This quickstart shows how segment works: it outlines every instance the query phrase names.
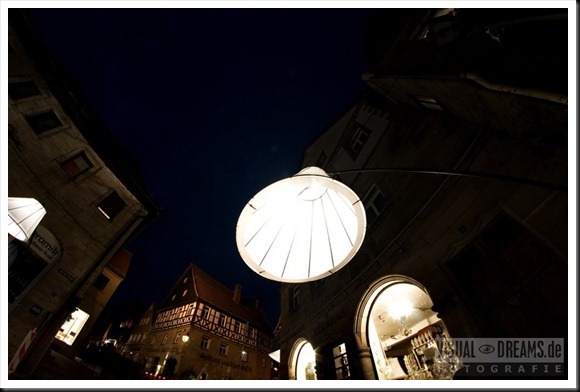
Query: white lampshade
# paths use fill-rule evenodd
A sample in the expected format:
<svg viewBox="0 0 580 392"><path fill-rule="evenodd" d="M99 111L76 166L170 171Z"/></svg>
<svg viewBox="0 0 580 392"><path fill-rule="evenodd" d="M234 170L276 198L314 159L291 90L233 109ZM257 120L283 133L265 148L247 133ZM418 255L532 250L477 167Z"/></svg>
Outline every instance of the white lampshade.
<svg viewBox="0 0 580 392"><path fill-rule="evenodd" d="M281 180L265 188L250 200L241 212L236 229L236 241L241 257L250 268L263 277L280 282L295 283L313 281L323 278L337 271L348 263L359 249L363 241L366 229L366 217L364 208L358 196L347 186L329 177L325 171L316 167L307 167L292 177Z"/></svg>
<svg viewBox="0 0 580 392"><path fill-rule="evenodd" d="M27 242L46 213L46 211L42 205L35 198L20 198L8 197L8 233L18 240Z"/></svg>

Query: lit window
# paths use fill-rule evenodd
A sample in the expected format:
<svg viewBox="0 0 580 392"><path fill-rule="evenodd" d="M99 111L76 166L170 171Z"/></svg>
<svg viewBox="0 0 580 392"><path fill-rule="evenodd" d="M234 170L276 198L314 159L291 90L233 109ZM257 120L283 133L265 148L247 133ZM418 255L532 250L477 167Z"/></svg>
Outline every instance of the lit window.
<svg viewBox="0 0 580 392"><path fill-rule="evenodd" d="M209 338L204 336L201 340L200 347L203 349L209 349L210 341L210 339Z"/></svg>
<svg viewBox="0 0 580 392"><path fill-rule="evenodd" d="M27 121L35 133L39 134L47 131L53 129L60 127L63 125L62 123L54 111L51 110L47 112L41 113L26 117Z"/></svg>
<svg viewBox="0 0 580 392"><path fill-rule="evenodd" d="M386 207L388 205L388 201L384 194L380 191L376 185L373 185L366 195L362 201L365 208L367 219L367 225L370 226L377 218Z"/></svg>
<svg viewBox="0 0 580 392"><path fill-rule="evenodd" d="M86 322L90 315L76 307L76 310L70 314L70 315L57 333L55 337L68 345L71 346L82 329Z"/></svg>
<svg viewBox="0 0 580 392"><path fill-rule="evenodd" d="M126 205L126 204L116 192L112 192L112 193L99 203L97 207L103 214L108 220L112 220Z"/></svg>
<svg viewBox="0 0 580 392"><path fill-rule="evenodd" d="M415 98L418 102L420 104L424 107L430 109L442 111L443 109L440 105L435 99L431 97L421 96L415 96Z"/></svg>
<svg viewBox="0 0 580 392"><path fill-rule="evenodd" d="M336 375L337 380L345 379L350 379L350 372L346 350L345 344L343 343L333 349L333 353Z"/></svg>
<svg viewBox="0 0 580 392"><path fill-rule="evenodd" d="M358 127L354 133L349 146L351 151L355 157L359 154L367 141L369 137L370 133L368 130Z"/></svg>
<svg viewBox="0 0 580 392"><path fill-rule="evenodd" d="M87 157L84 152L76 155L71 158L64 161L60 164L64 171L72 178L74 178L93 167L92 163L90 161Z"/></svg>
<svg viewBox="0 0 580 392"><path fill-rule="evenodd" d="M35 96L41 95L40 91L37 86L35 82L31 80L27 81L9 83L9 95L12 99L17 100Z"/></svg>
<svg viewBox="0 0 580 392"><path fill-rule="evenodd" d="M243 362L247 362L248 360L248 352L244 350L242 350L241 355L241 361Z"/></svg>
<svg viewBox="0 0 580 392"><path fill-rule="evenodd" d="M220 355L227 356L228 349L228 345L221 343L219 351Z"/></svg>

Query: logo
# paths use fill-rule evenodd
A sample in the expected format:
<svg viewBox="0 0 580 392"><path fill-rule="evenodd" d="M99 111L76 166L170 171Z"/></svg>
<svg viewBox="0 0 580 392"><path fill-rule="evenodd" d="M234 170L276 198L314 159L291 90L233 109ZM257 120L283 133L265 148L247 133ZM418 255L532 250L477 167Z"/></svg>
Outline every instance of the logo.
<svg viewBox="0 0 580 392"><path fill-rule="evenodd" d="M495 349L492 345L486 344L482 344L478 349L480 353L485 354L489 354L494 352L495 350Z"/></svg>
<svg viewBox="0 0 580 392"><path fill-rule="evenodd" d="M455 355L459 357L463 363L555 363L564 363L564 338L558 338L453 338L451 349Z"/></svg>

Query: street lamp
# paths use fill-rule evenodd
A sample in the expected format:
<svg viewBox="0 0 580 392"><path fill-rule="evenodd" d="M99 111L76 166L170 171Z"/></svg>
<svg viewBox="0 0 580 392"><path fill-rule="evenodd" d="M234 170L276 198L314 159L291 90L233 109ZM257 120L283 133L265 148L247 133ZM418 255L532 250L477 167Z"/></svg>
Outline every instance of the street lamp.
<svg viewBox="0 0 580 392"><path fill-rule="evenodd" d="M236 240L238 249L243 260L252 270L266 278L277 281L291 283L314 281L330 275L345 266L358 251L363 241L366 229L366 214L360 198L349 187L338 181L333 179L323 170L317 167L307 167L292 177L281 180L265 188L251 199L244 208L239 218L236 230Z"/></svg>
<svg viewBox="0 0 580 392"><path fill-rule="evenodd" d="M181 340L182 338L182 342L187 343L189 341L190 337L189 338L189 333L185 333L187 334L182 335Z"/></svg>
<svg viewBox="0 0 580 392"><path fill-rule="evenodd" d="M237 222L236 233L236 241L239 253L246 264L262 277L285 283L299 283L313 281L326 277L344 267L354 256L362 244L366 229L366 213L360 198L346 185L332 178L322 169L312 166L304 169L293 176L273 183L254 196L244 207ZM372 172L390 172L432 174L438 175L485 178L534 186L564 192L568 191L566 186L522 178L491 173L450 170L445 171L416 168L380 168L348 170L330 174Z"/></svg>

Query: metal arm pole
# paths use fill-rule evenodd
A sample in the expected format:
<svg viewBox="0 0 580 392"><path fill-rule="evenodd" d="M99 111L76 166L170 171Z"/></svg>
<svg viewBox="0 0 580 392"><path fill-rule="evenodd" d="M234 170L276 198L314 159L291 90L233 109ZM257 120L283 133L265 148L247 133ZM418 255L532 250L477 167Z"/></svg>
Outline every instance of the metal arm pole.
<svg viewBox="0 0 580 392"><path fill-rule="evenodd" d="M418 168L370 168L368 169L358 169L338 171L327 174L333 176L340 174L345 174L369 172L391 172L408 173L431 174L452 176L471 177L485 178L511 182L554 190L567 193L567 185L560 185L526 178L483 172L476 172L453 170L437 170Z"/></svg>

